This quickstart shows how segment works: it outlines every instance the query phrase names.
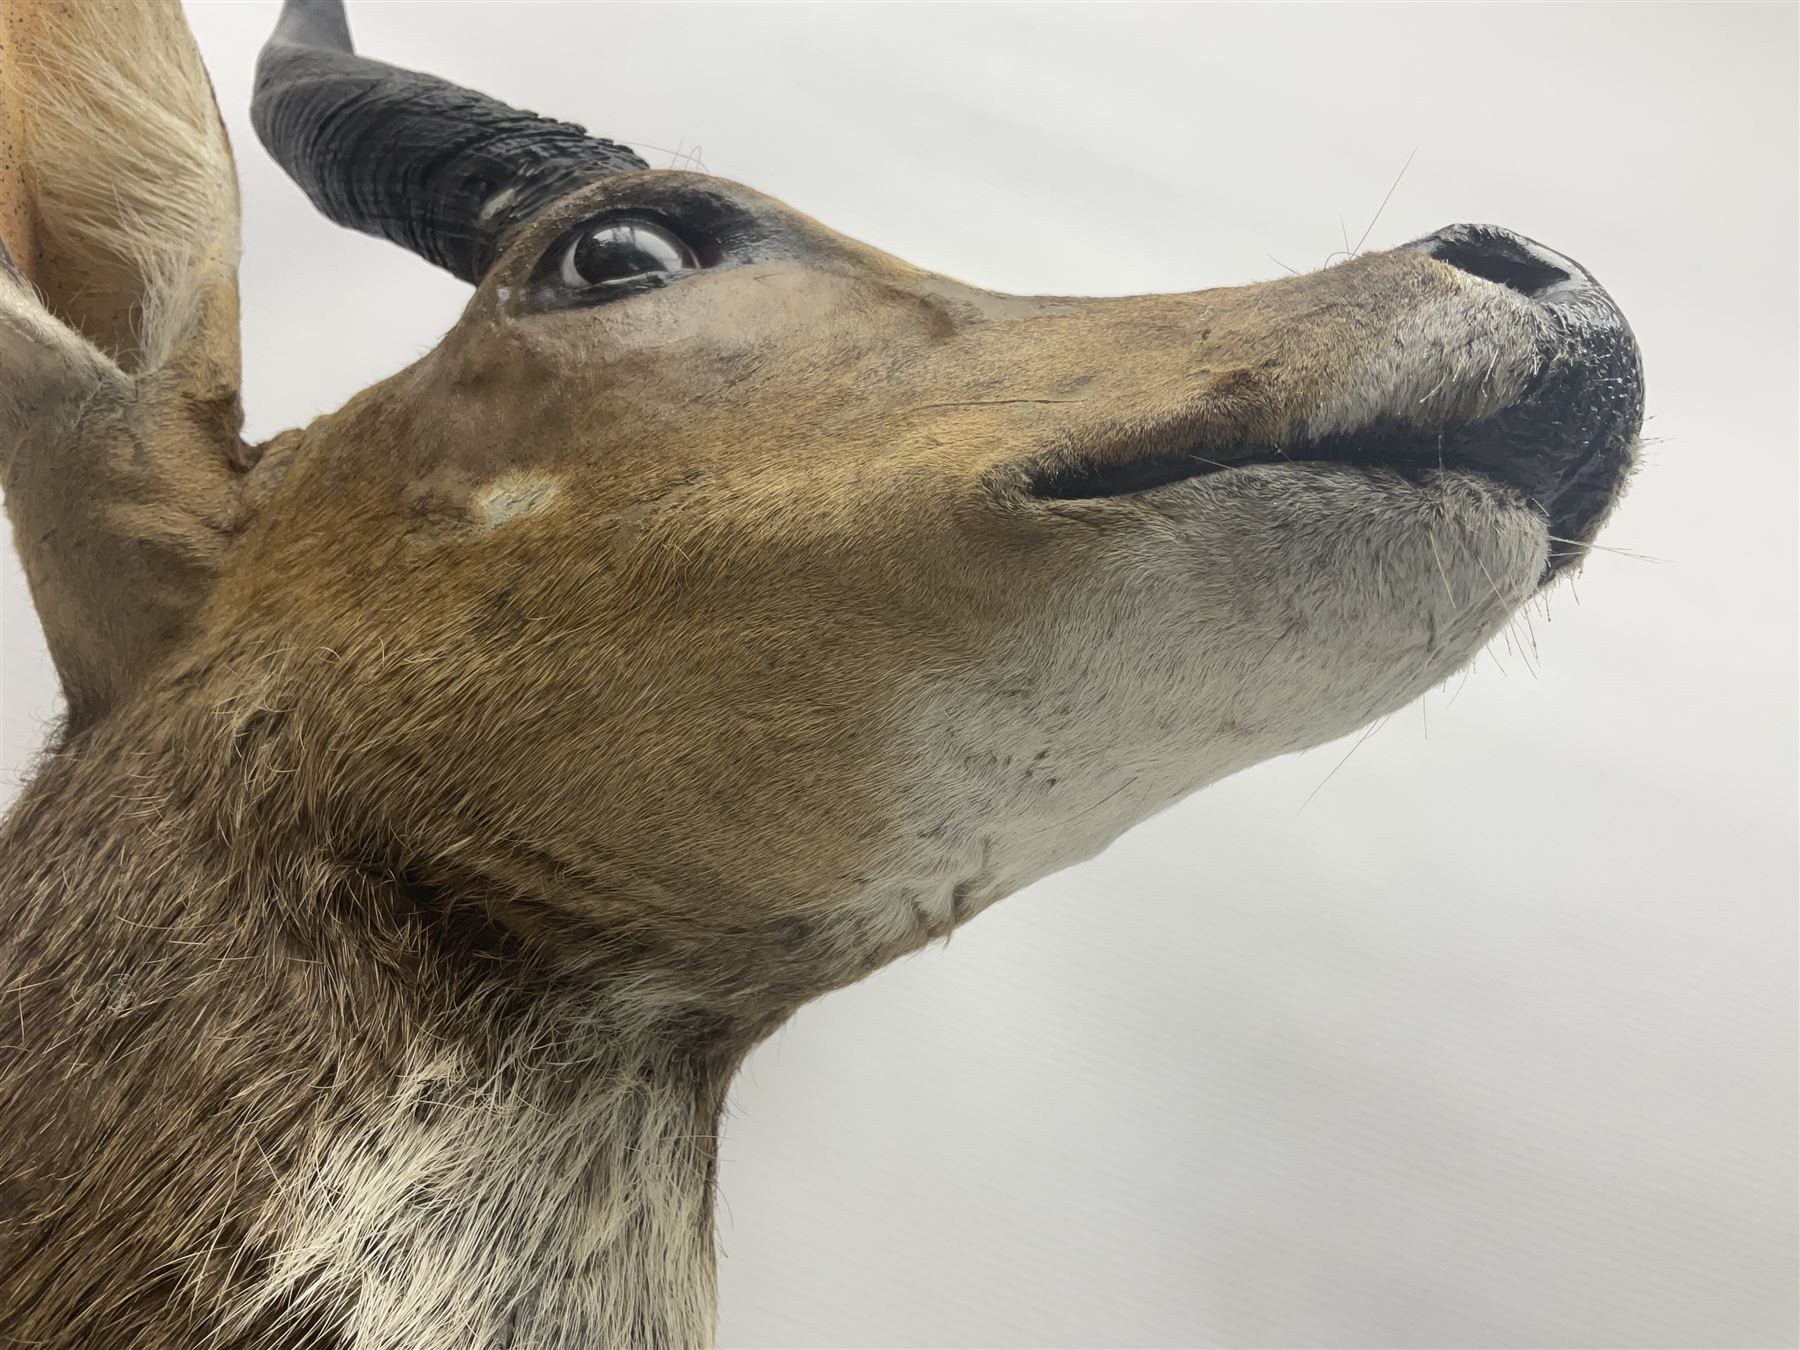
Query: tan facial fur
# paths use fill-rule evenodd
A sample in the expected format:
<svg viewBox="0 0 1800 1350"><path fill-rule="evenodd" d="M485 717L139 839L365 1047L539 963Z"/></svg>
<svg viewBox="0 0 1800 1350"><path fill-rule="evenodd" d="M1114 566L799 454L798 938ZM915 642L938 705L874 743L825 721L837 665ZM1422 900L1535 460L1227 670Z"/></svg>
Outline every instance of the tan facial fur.
<svg viewBox="0 0 1800 1350"><path fill-rule="evenodd" d="M1048 466L1287 446L1378 426L1429 433L1513 407L1540 372L1547 321L1520 292L1404 249L1265 285L1123 299L1008 297L915 269L738 185L692 173L622 173L571 193L518 234L433 351L312 424L252 448L240 440L232 161L178 8L5 0L0 179L0 484L70 705L69 728L0 834L0 887L24 1038L88 1069L73 1081L31 1055L0 1071L0 1163L20 1178L12 1227L0 1219L0 1291L31 1344L151 1347L689 1345L710 1337L712 1134L737 1061L797 1006L916 947L1224 774L1337 737L1409 701L1471 660L1542 582L1551 543L1543 514L1512 490L1468 472L1383 473L1331 463L1256 463L1120 496L1052 497L1031 490ZM545 305L539 260L575 224L610 211L692 208L746 222L769 247L607 304Z"/></svg>
<svg viewBox="0 0 1800 1350"><path fill-rule="evenodd" d="M802 257L708 273L604 309L537 313L516 306L514 281L559 222L519 243L438 350L297 439L195 646L285 650L300 754L350 746L357 762L296 762L301 777L330 784L355 773L381 781L381 828L429 859L455 838L494 834L584 883L547 887L571 924L670 923L695 933L813 924L844 950L814 974L817 989L856 975L1017 886L1097 850L1131 823L1226 772L1343 734L1442 680L1478 651L1537 584L1546 552L1543 526L1501 490L1461 474L1421 487L1320 465L1249 467L1116 500L1044 502L1020 491L1024 463L1074 447L1121 453L1159 439L1228 445L1380 418L1471 416L1516 396L1538 332L1516 295L1418 255L1374 255L1308 278L1194 295L1100 300L1002 298L909 268L736 187L695 179L800 236ZM505 528L439 531L429 551L404 548L461 493L470 519ZM624 178L559 211L561 221L634 196ZM1464 369L1446 380L1438 348L1454 346ZM417 784L452 788L453 800L418 800Z"/></svg>

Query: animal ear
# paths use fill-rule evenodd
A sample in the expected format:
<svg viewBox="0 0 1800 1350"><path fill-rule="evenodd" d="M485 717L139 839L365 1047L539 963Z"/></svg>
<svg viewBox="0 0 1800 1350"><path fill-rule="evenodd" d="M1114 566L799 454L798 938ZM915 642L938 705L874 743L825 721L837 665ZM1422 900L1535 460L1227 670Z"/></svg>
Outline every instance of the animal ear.
<svg viewBox="0 0 1800 1350"><path fill-rule="evenodd" d="M237 301L238 203L232 159L205 72L176 0L70 3L65 0L0 0L0 488L76 728L112 706L169 649L206 595L237 523L243 470Z"/></svg>

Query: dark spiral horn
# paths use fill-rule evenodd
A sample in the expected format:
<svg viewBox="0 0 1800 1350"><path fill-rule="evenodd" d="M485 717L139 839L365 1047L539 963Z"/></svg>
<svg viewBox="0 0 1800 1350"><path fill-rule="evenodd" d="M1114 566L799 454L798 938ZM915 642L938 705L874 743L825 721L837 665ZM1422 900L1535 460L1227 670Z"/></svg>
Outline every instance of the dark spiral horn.
<svg viewBox="0 0 1800 1350"><path fill-rule="evenodd" d="M257 135L273 157L325 215L340 224L387 238L472 283L479 282L513 231L554 200L598 178L649 167L631 149L588 135L582 127L537 117L441 79L359 56L354 51L341 0L288 0L258 61L251 113Z"/></svg>

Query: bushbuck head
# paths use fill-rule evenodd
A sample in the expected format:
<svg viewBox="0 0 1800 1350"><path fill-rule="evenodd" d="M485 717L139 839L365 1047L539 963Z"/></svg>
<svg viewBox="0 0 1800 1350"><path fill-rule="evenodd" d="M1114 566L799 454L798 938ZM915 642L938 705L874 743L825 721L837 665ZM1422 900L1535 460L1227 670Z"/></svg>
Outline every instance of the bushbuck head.
<svg viewBox="0 0 1800 1350"><path fill-rule="evenodd" d="M408 246L476 287L463 317L432 354L270 451L256 509L187 645L260 638L312 672L274 700L313 729L304 781L351 784L384 839L543 899L535 920L568 934L633 932L678 946L677 970L792 997L859 974L1036 878L1094 853L1134 822L1228 772L1339 736L1415 697L1469 660L1534 592L1579 558L1619 489L1639 419L1639 364L1622 317L1581 266L1502 229L1461 226L1306 277L1195 294L1096 300L999 295L916 269L739 185L698 174L648 171L628 150L356 55L335 5L291 5L258 73L256 127L275 156L330 216ZM746 932L776 936L781 956L752 955Z"/></svg>
<svg viewBox="0 0 1800 1350"><path fill-rule="evenodd" d="M0 224L12 246L0 314L7 503L70 706L69 746L145 720L221 747L210 778L225 835L273 855L287 838L408 884L506 936L482 953L604 979L685 1016L689 1034L745 1045L805 999L872 970L1226 773L1339 736L1414 698L1468 662L1530 597L1579 561L1620 491L1634 452L1643 399L1638 355L1622 315L1584 267L1507 229L1461 225L1306 276L1188 294L1098 298L1007 296L917 269L734 182L649 168L628 149L355 53L337 0L290 0L258 69L254 121L268 150L330 217L408 247L472 285L466 311L433 351L312 424L251 448L239 440L234 181L221 133L176 12L159 6L12 5L9 95L28 132Z"/></svg>

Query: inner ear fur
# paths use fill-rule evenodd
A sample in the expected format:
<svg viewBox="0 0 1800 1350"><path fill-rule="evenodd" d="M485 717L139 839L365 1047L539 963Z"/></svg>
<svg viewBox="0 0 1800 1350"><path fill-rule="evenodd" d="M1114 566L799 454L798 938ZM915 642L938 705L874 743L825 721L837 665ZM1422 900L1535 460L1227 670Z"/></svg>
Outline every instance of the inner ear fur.
<svg viewBox="0 0 1800 1350"><path fill-rule="evenodd" d="M0 420L0 488L76 728L106 712L169 651L210 589L242 514L240 484L249 458L242 443L237 299L238 201L232 158L200 58L176 0L0 0Z"/></svg>

